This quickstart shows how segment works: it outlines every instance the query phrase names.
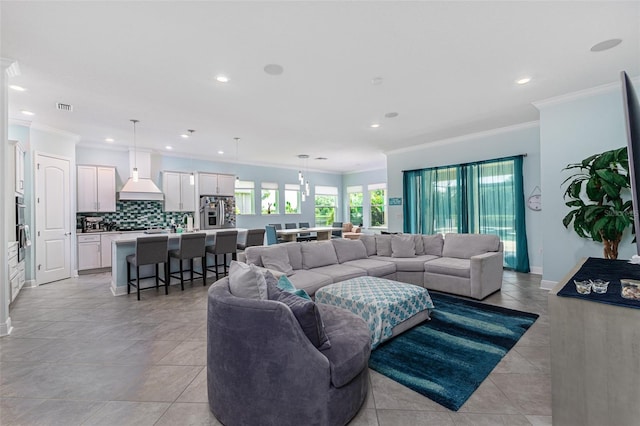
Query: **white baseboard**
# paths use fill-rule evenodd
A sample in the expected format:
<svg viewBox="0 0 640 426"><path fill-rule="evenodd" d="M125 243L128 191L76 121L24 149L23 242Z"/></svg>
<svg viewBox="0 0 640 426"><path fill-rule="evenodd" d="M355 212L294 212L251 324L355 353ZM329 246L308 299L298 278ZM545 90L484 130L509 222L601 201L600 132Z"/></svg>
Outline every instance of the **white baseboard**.
<svg viewBox="0 0 640 426"><path fill-rule="evenodd" d="M114 284L112 281L111 286L111 291L114 296L119 296L126 295L127 293L127 286L114 286Z"/></svg>
<svg viewBox="0 0 640 426"><path fill-rule="evenodd" d="M37 282L34 280L26 280L24 286L22 287L27 288L34 288L38 287Z"/></svg>
<svg viewBox="0 0 640 426"><path fill-rule="evenodd" d="M540 286L541 289L550 291L551 290L558 284L558 282L547 280L542 280Z"/></svg>
<svg viewBox="0 0 640 426"><path fill-rule="evenodd" d="M530 269L530 273L534 274L541 275L543 274L543 270L541 266L531 266Z"/></svg>
<svg viewBox="0 0 640 426"><path fill-rule="evenodd" d="M0 337L9 335L12 331L11 318L9 317L5 323L0 323Z"/></svg>

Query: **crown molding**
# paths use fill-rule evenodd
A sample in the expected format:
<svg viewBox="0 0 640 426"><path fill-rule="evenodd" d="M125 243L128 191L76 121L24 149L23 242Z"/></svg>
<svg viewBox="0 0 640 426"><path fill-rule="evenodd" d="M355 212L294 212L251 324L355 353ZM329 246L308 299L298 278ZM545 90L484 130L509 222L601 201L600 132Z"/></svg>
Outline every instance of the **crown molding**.
<svg viewBox="0 0 640 426"><path fill-rule="evenodd" d="M441 140L431 142L427 142L417 145L387 151L383 152L387 155L393 154L410 152L428 148L459 143L462 142L480 138L493 136L514 131L539 127L539 121L532 121L514 125L492 129L490 130L478 132Z"/></svg>
<svg viewBox="0 0 640 426"><path fill-rule="evenodd" d="M73 139L77 144L80 140L80 136L74 133L59 129L43 124L42 124L36 122L32 122L30 128L33 129L55 134Z"/></svg>
<svg viewBox="0 0 640 426"><path fill-rule="evenodd" d="M23 120L11 118L10 117L8 121L9 125L14 125L26 127L31 127L32 123L32 122L27 120Z"/></svg>
<svg viewBox="0 0 640 426"><path fill-rule="evenodd" d="M620 90L620 81L606 84L562 95L533 102L532 103L538 110L557 105L602 94L610 93L617 90ZM631 79L634 85L640 84L640 76Z"/></svg>

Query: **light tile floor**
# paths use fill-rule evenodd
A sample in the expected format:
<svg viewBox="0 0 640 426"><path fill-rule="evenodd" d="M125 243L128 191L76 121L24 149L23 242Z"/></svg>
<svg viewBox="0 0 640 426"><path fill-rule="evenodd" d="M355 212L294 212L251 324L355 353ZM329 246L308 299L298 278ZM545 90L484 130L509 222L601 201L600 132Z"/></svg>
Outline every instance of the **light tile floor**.
<svg viewBox="0 0 640 426"><path fill-rule="evenodd" d="M0 425L220 425L208 410L206 380L206 289L197 281L182 291L173 285L168 296L153 290L142 292L142 301L137 301L135 295L115 297L110 293L110 274L95 274L61 281L22 291L9 310L14 328L12 335L0 339ZM540 276L505 271L502 291L487 298L484 302L541 314L539 319L500 363L458 412L451 411L371 370L371 391L365 404L351 425L387 426L422 425L551 425L551 392L547 292L539 289Z"/></svg>

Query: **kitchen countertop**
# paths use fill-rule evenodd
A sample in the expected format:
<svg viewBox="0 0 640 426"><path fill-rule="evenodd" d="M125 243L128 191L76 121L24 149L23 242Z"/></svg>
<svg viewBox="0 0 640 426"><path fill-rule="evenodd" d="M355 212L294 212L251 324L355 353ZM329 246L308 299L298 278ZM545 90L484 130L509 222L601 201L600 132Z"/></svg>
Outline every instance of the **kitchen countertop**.
<svg viewBox="0 0 640 426"><path fill-rule="evenodd" d="M247 231L247 229L241 228L225 228L221 229L212 229L178 233L144 233L144 231L108 232L108 234L121 234L120 236L112 238L116 244L135 242L137 238L154 237L152 236L167 235L170 240L179 239L181 235L185 234L198 232L205 233L207 236L214 235L218 232L222 231L237 230L239 234Z"/></svg>

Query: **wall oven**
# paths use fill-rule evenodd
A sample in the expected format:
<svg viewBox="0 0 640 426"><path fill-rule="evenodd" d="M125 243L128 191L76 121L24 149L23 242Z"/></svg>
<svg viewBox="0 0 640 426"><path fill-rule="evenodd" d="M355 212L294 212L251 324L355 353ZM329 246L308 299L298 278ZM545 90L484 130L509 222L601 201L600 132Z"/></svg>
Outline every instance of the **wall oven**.
<svg viewBox="0 0 640 426"><path fill-rule="evenodd" d="M25 217L26 213L26 206L23 197L18 196L16 199L16 239L18 243L18 262L22 261L25 257L26 246L27 242L26 229L25 230L26 221Z"/></svg>

